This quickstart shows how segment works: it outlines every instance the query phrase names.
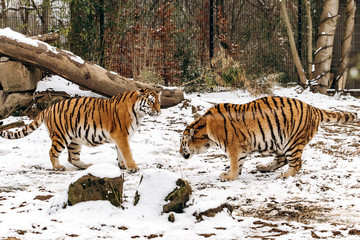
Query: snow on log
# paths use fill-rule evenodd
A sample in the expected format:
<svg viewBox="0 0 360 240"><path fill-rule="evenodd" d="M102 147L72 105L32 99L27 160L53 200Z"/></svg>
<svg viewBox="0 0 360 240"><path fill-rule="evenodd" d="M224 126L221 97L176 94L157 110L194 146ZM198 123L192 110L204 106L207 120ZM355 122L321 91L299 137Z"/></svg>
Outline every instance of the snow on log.
<svg viewBox="0 0 360 240"><path fill-rule="evenodd" d="M33 65L39 68L62 77L81 86L93 91L109 97L129 90L133 90L141 88L149 88L157 90L162 90L160 86L153 84L148 84L132 80L121 76L114 72L108 71L94 64L85 61L71 52L55 48L44 42L28 38L21 34L13 31L10 28L0 29L0 55L4 55L21 62ZM162 103L162 107L168 107L173 106L179 103L183 100L183 93L181 89L173 90L164 89L163 94L166 98Z"/></svg>

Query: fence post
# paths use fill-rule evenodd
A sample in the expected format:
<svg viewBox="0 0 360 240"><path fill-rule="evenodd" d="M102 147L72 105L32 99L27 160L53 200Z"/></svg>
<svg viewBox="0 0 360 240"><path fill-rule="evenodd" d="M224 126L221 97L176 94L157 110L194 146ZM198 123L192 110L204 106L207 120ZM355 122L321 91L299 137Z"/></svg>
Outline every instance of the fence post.
<svg viewBox="0 0 360 240"><path fill-rule="evenodd" d="M302 52L302 4L302 0L298 0L298 41L297 46L298 44L298 50L300 58L301 60Z"/></svg>
<svg viewBox="0 0 360 240"><path fill-rule="evenodd" d="M213 0L210 0L209 7L209 57L211 60L214 55L214 24L213 19L214 15Z"/></svg>

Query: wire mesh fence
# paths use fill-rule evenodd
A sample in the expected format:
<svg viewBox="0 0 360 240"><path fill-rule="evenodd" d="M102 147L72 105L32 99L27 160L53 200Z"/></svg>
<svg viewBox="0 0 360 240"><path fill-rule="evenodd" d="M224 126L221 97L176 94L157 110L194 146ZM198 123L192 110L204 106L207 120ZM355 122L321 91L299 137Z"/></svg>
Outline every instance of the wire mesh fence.
<svg viewBox="0 0 360 240"><path fill-rule="evenodd" d="M117 72L121 75L138 79L145 79L148 74L156 75L165 85L178 85L184 82L189 81L199 76L203 68L211 67L211 58L219 53L221 48L234 59L239 62L247 74L266 74L277 73L282 76L282 81L296 81L297 77L291 55L285 29L280 17L278 5L276 0L261 1L253 0L179 0L175 1L155 0L120 1L110 0L100 0L96 1L82 0L83 5L63 4L61 10L51 5L46 8L47 14L40 14L39 9L46 9L40 5L37 10L31 7L12 10L8 8L1 13L0 24L1 28L8 27L27 35L36 35L54 31L59 32L62 37L58 45L79 55L87 60L98 64L109 70ZM295 31L297 34L297 6L295 1L289 1L288 6Z"/></svg>

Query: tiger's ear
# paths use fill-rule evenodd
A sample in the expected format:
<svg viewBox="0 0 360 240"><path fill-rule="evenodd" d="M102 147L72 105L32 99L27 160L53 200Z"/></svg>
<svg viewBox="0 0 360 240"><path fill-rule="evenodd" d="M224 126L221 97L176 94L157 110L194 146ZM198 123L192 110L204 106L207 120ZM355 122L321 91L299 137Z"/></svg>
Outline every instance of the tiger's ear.
<svg viewBox="0 0 360 240"><path fill-rule="evenodd" d="M192 127L189 132L190 136L193 137L195 132L195 131Z"/></svg>
<svg viewBox="0 0 360 240"><path fill-rule="evenodd" d="M137 90L137 94L140 96L143 96L145 94L146 90L145 88L142 88Z"/></svg>

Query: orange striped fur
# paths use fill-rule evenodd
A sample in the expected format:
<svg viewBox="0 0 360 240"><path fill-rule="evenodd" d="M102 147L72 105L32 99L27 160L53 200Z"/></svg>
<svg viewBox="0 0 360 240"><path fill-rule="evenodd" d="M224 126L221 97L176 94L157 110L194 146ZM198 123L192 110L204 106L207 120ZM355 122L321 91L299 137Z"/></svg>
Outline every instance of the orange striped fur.
<svg viewBox="0 0 360 240"><path fill-rule="evenodd" d="M52 141L52 145L49 153L51 162L55 170L65 170L65 167L60 164L58 159L61 152L66 148L68 149L68 161L77 167L83 169L87 168L89 165L80 161L80 153L82 145L95 146L106 143L116 143L118 160L120 168L125 168L133 172L137 171L138 167L133 159L129 144L130 138L136 131L140 124L142 119L146 114L154 116L160 114L160 101L159 96L156 92L149 89L139 89L141 90L130 91L114 96L109 99L86 97L70 99L59 102L51 106L40 113L33 122L16 132L4 131L0 133L3 138L12 139L16 139L24 137L31 133L43 123L45 123L50 137Z"/></svg>
<svg viewBox="0 0 360 240"><path fill-rule="evenodd" d="M290 164L288 170L278 177L285 178L293 176L301 169L302 165L301 157L304 148L316 133L321 122L346 122L355 120L357 118L356 114L345 112L335 112L318 109L299 100L283 97L266 97L255 100L249 103L240 105L227 103L219 104L211 108L202 116L188 126L184 130L181 142L180 151L181 155L186 159L190 158L194 154L205 152L210 146L218 146L226 152L230 159L230 169L227 173L223 173L220 177L222 181L235 180L241 172L243 164L247 155L256 152L266 155L275 155L274 160L266 165L260 165L256 168L262 172L272 171L285 165Z"/></svg>

